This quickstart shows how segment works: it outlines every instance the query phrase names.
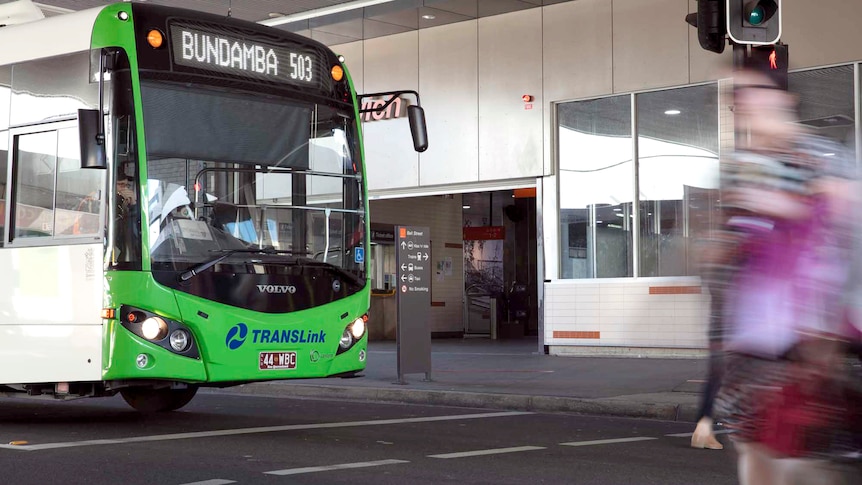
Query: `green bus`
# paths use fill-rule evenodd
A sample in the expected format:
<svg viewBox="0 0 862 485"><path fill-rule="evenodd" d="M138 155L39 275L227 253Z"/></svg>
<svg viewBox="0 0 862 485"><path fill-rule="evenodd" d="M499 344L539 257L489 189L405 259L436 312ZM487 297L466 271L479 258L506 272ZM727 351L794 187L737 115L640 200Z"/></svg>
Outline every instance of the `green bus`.
<svg viewBox="0 0 862 485"><path fill-rule="evenodd" d="M0 395L64 399L120 395L135 409L146 412L176 410L189 402L200 387L224 387L258 381L354 375L365 368L369 302L367 189L360 122L362 96L355 93L342 59L324 45L293 33L232 18L142 3L117 4L0 27L0 52L0 313ZM407 112L416 151L427 148L424 114L415 91L368 94L392 102L398 95L416 95Z"/></svg>

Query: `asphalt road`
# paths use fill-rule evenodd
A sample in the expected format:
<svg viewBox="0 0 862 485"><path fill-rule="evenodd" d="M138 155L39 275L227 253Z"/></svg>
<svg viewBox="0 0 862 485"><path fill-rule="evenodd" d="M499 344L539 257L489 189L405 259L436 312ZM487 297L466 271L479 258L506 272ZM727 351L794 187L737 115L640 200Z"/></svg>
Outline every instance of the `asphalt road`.
<svg viewBox="0 0 862 485"><path fill-rule="evenodd" d="M497 484L549 483L606 484L735 484L734 452L689 449L687 436L669 436L691 432L690 423L554 414L538 414L444 407L366 403L238 395L219 392L202 392L182 411L145 416L132 411L120 398L60 402L0 399L0 462L3 484L206 484L285 484L308 483L438 484L445 483Z"/></svg>

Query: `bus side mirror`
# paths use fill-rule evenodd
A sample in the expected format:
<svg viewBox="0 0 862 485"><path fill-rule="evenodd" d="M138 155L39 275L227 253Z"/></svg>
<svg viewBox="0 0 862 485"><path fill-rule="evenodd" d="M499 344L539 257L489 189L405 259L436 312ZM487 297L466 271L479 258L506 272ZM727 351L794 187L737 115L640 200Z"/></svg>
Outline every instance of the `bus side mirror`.
<svg viewBox="0 0 862 485"><path fill-rule="evenodd" d="M99 122L101 115L99 110L89 109L78 109L78 122L81 163L81 168L88 169L103 169L107 168L107 163L104 134L101 131L101 127Z"/></svg>
<svg viewBox="0 0 862 485"><path fill-rule="evenodd" d="M424 110L421 106L411 105L407 107L408 119L413 140L414 148L417 152L424 152L428 147L428 141L426 124Z"/></svg>

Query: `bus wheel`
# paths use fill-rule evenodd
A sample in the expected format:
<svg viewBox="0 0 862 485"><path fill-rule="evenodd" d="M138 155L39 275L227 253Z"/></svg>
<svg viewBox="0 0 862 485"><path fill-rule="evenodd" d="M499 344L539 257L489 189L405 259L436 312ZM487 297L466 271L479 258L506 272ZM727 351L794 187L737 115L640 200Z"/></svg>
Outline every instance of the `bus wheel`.
<svg viewBox="0 0 862 485"><path fill-rule="evenodd" d="M171 411L179 409L189 403L198 390L198 386L189 386L188 388L180 389L161 388L157 389L142 387L132 387L121 389L120 392L124 400L132 407L139 412L148 413Z"/></svg>

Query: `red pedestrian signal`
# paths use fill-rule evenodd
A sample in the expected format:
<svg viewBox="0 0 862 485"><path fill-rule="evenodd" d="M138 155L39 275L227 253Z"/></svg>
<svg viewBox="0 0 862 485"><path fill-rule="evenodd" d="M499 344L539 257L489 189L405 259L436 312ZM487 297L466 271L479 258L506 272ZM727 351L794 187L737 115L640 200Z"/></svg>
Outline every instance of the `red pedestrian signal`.
<svg viewBox="0 0 862 485"><path fill-rule="evenodd" d="M779 44L764 46L751 46L750 55L745 58L744 67L750 69L762 72L767 75L775 81L777 85L783 89L787 89L789 57L788 44Z"/></svg>

